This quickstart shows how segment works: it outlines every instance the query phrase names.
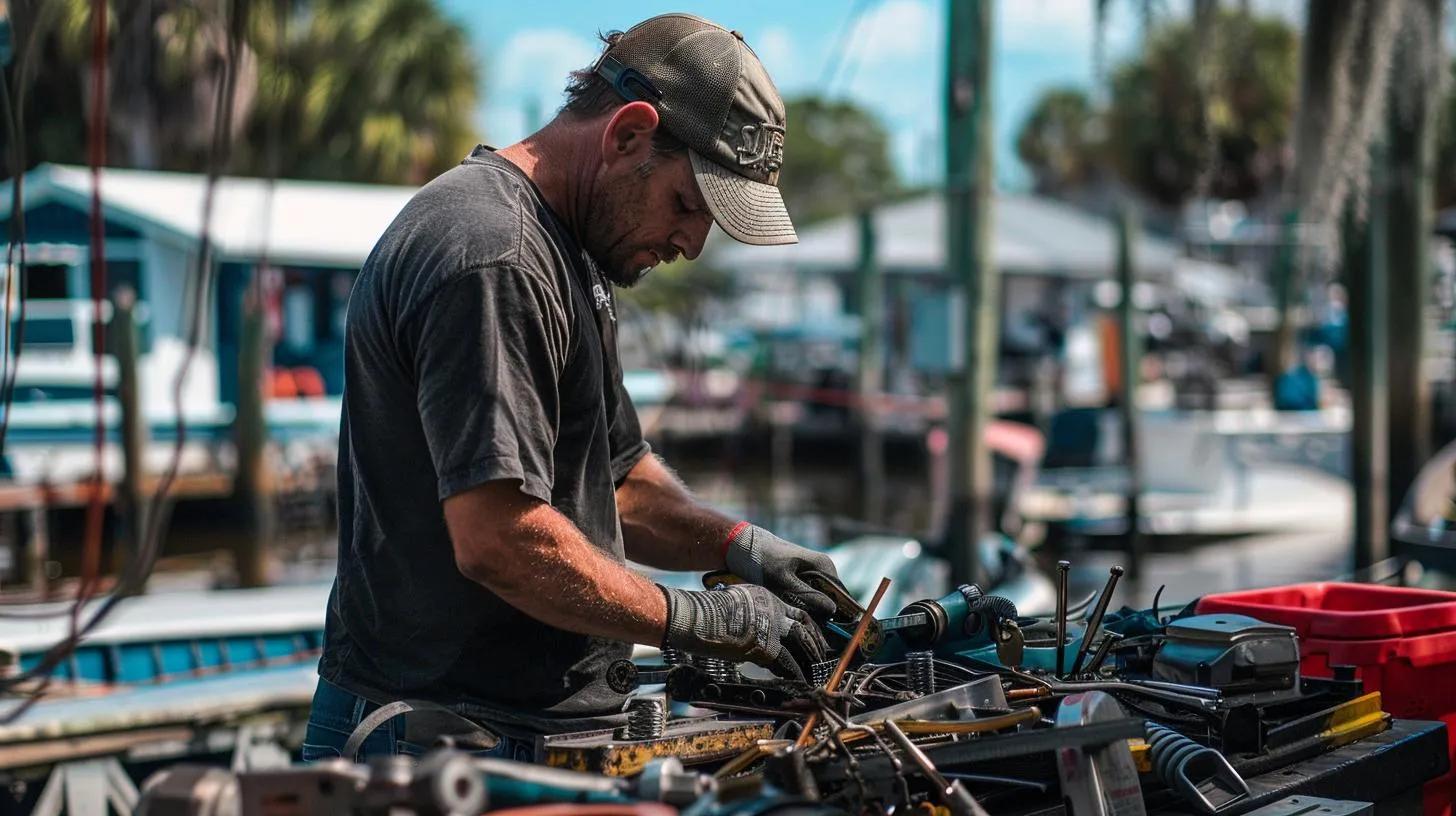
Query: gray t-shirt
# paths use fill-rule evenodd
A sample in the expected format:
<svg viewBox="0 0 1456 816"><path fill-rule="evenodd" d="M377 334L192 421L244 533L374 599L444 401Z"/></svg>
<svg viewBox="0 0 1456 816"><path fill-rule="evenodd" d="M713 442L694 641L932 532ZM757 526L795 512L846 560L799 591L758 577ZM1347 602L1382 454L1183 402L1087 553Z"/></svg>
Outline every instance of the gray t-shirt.
<svg viewBox="0 0 1456 816"><path fill-rule="evenodd" d="M603 681L607 665L630 654L629 644L570 633L536 621L458 572L441 507L442 500L492 480L517 480L525 493L550 503L612 560L625 561L614 488L648 451L632 404L622 385L610 285L519 169L483 147L421 189L387 229L362 267L349 301L339 459L339 559L327 617L320 676L371 699L420 698L466 707L489 718L551 730L551 723L619 711L623 698Z"/></svg>

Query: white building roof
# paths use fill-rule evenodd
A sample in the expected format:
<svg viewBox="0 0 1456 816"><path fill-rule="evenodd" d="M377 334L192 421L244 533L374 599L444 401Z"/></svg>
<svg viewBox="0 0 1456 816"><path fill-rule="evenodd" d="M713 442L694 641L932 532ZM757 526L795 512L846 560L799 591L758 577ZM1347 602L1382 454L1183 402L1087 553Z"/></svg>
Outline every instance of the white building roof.
<svg viewBox="0 0 1456 816"><path fill-rule="evenodd" d="M992 218L992 249L996 268L1006 274L1043 274L1084 278L1108 278L1114 270L1116 252L1115 223L1053 200L1029 195L997 193ZM798 244L768 247L746 246L717 240L711 261L724 267L763 270L841 271L855 268L859 249L858 217L848 215L800 230ZM945 267L945 197L936 193L876 209L875 220L879 265L888 272L940 273ZM1179 266L1202 263L1182 257L1177 245L1143 232L1137 238L1134 257L1140 276L1168 276Z"/></svg>
<svg viewBox="0 0 1456 816"><path fill-rule="evenodd" d="M313 264L357 267L362 263L381 234L418 188L411 187L276 179L270 194L267 180L224 176L217 183L211 220L215 255L224 260L249 260L265 257L281 263ZM184 242L197 242L201 236L205 175L106 168L100 174L105 218L136 227L144 232L164 232ZM26 208L55 200L88 210L92 189L90 170L83 167L43 164L26 175ZM7 191L0 199L0 215L9 215L10 196Z"/></svg>

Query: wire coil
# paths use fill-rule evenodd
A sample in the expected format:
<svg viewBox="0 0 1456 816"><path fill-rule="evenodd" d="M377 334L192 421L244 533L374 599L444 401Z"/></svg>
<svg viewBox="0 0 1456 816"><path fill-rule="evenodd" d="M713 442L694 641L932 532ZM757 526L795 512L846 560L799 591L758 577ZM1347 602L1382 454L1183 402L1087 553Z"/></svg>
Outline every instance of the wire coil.
<svg viewBox="0 0 1456 816"><path fill-rule="evenodd" d="M640 697L629 700L627 707L627 724L624 732L625 738L633 740L644 740L660 738L664 732L667 718L664 701L655 697Z"/></svg>
<svg viewBox="0 0 1456 816"><path fill-rule="evenodd" d="M933 694L936 690L935 664L934 653L930 651L915 651L906 654L906 675L908 690L914 694L920 696Z"/></svg>
<svg viewBox="0 0 1456 816"><path fill-rule="evenodd" d="M696 661L697 667L715 681L721 683L738 683L741 679L736 664L726 659L707 657L698 657Z"/></svg>
<svg viewBox="0 0 1456 816"><path fill-rule="evenodd" d="M1206 752L1217 752L1165 726L1146 722L1146 739L1151 763L1156 774L1168 787L1176 789L1184 776L1182 769L1189 760Z"/></svg>

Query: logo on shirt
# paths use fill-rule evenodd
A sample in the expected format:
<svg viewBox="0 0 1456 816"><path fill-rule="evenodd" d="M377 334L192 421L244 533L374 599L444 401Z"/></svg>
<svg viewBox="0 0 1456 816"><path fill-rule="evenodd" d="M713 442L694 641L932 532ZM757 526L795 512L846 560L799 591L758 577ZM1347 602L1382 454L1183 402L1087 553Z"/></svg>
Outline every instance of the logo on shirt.
<svg viewBox="0 0 1456 816"><path fill-rule="evenodd" d="M595 283L592 290L595 302L595 307L599 312L605 308L606 313L611 322L615 323L616 319L612 306L612 301L610 295L601 283Z"/></svg>

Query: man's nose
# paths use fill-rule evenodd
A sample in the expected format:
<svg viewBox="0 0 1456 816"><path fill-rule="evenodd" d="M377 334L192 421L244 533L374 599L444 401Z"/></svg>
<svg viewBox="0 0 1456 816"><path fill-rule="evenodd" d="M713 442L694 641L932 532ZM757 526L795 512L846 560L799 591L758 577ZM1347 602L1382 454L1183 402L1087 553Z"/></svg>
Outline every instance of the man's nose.
<svg viewBox="0 0 1456 816"><path fill-rule="evenodd" d="M702 250L712 225L712 218L705 218L681 229L673 237L673 243L682 256L690 260L696 259Z"/></svg>

